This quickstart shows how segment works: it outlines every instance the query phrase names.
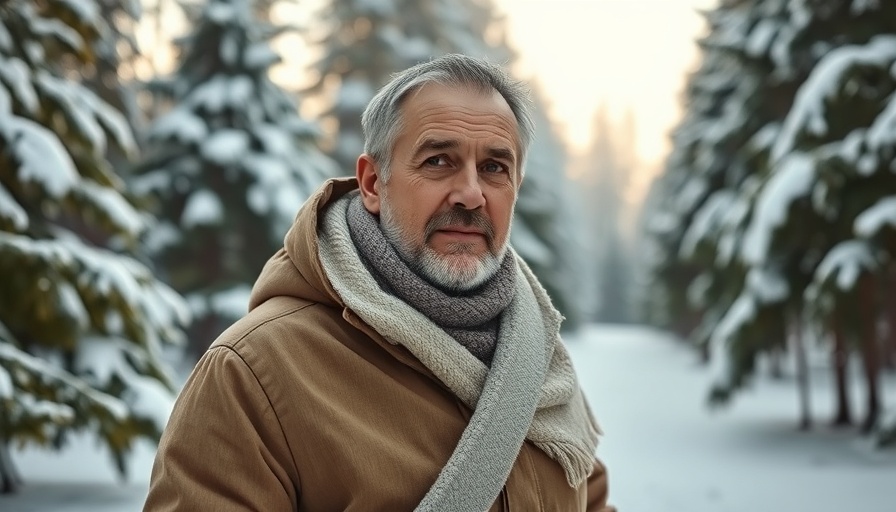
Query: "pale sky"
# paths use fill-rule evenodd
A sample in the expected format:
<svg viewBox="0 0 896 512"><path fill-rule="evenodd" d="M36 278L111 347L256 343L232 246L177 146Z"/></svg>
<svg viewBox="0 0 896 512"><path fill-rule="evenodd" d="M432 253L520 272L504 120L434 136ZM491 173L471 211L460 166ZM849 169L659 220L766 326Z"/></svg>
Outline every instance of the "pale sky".
<svg viewBox="0 0 896 512"><path fill-rule="evenodd" d="M680 97L686 73L695 67L698 54L695 42L705 28L698 10L713 7L718 0L494 0L507 17L510 42L519 52L518 72L521 77L539 82L551 101L551 116L563 133L572 150L581 151L590 139L593 116L599 103L605 103L613 116L621 117L627 108L632 109L636 119L639 153L645 164L654 168L670 149L667 134L680 117Z"/></svg>

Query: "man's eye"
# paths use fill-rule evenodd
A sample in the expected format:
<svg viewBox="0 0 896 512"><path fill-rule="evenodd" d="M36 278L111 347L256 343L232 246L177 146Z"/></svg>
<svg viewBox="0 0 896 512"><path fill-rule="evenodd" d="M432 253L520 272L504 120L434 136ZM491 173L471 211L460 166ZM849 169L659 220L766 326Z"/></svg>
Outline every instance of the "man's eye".
<svg viewBox="0 0 896 512"><path fill-rule="evenodd" d="M505 171L506 167L500 163L494 162L488 162L483 165L483 170L487 173L500 173Z"/></svg>
<svg viewBox="0 0 896 512"><path fill-rule="evenodd" d="M426 159L424 162L425 165L440 167L444 166L448 163L445 158L441 156L434 156Z"/></svg>

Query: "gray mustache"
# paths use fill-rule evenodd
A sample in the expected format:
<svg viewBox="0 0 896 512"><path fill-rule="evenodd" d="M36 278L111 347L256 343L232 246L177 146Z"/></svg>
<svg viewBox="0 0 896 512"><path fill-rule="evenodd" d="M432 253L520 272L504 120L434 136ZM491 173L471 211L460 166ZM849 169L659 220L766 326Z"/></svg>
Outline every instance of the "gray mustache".
<svg viewBox="0 0 896 512"><path fill-rule="evenodd" d="M425 228L425 236L427 241L435 231L448 226L462 225L468 227L472 226L483 232L489 246L492 247L495 235L493 226L486 216L478 210L470 210L458 207L454 207L447 211L436 215L430 219Z"/></svg>

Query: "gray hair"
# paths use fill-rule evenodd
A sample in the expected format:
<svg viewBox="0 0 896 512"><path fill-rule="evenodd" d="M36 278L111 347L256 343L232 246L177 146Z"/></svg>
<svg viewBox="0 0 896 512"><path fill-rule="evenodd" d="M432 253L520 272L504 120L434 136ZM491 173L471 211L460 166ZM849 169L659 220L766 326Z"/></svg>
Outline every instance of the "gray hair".
<svg viewBox="0 0 896 512"><path fill-rule="evenodd" d="M530 145L534 137L535 125L532 115L532 105L527 87L521 82L514 79L500 67L483 60L459 54L449 54L419 64L393 75L391 80L374 96L362 114L361 123L364 136L364 151L380 165L380 178L384 181L388 180L393 147L402 126L400 107L403 99L411 92L429 83L470 86L484 91L495 90L505 99L515 117L521 146L519 165L520 175L524 175L526 156Z"/></svg>

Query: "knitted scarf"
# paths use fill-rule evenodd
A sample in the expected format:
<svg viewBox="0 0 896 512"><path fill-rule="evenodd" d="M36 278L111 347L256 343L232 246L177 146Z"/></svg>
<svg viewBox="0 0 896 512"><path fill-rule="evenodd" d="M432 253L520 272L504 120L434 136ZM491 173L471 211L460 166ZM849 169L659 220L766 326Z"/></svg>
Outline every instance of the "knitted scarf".
<svg viewBox="0 0 896 512"><path fill-rule="evenodd" d="M376 217L364 207L359 194L349 204L347 213L348 225L353 242L367 268L385 291L396 296L419 311L444 330L489 367L496 347L500 313L509 306L513 297L516 266L514 257L508 252L495 275L474 291L458 295L451 295L433 285L411 270L385 236Z"/></svg>
<svg viewBox="0 0 896 512"><path fill-rule="evenodd" d="M599 430L583 397L571 361L559 336L561 316L553 307L547 294L524 262L510 249L516 264L514 293L511 302L500 316L497 345L490 368L422 313L394 295L385 292L364 265L351 237L348 222L348 208L355 191L333 202L321 214L319 229L319 258L328 279L344 304L388 342L404 346L474 412L454 451L417 510L456 512L488 509L500 492L525 440L532 442L564 469L569 485L575 488L582 484L592 469Z"/></svg>

